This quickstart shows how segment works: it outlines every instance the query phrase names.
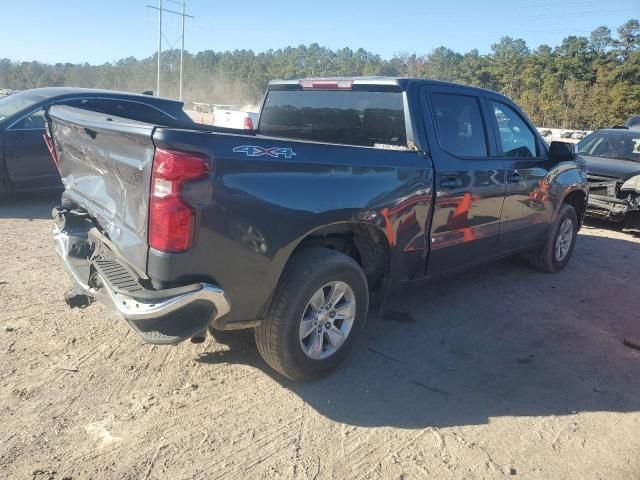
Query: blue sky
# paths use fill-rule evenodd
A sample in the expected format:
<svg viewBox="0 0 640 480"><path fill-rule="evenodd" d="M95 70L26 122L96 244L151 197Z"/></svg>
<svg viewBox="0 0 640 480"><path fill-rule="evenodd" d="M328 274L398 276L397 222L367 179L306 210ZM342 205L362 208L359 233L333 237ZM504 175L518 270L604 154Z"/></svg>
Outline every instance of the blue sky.
<svg viewBox="0 0 640 480"><path fill-rule="evenodd" d="M252 49L257 52L292 45L315 43L332 48L364 48L388 58L397 52L427 53L441 44L463 53L475 47L482 53L488 53L491 45L505 35L524 38L532 49L543 42L555 46L567 35L586 35L598 25L608 25L613 31L628 19L640 17L640 0L576 1L528 0L388 1L313 0L271 1L187 0L187 12L197 17L186 24L186 49L193 52L209 49L215 50ZM156 5L158 0L20 0L0 3L0 58L24 61L104 63L130 56L149 57L157 47L157 12L145 8L148 3ZM164 47L179 46L180 22L178 17L166 15L164 24L167 40L163 40ZM164 0L164 8L181 8Z"/></svg>

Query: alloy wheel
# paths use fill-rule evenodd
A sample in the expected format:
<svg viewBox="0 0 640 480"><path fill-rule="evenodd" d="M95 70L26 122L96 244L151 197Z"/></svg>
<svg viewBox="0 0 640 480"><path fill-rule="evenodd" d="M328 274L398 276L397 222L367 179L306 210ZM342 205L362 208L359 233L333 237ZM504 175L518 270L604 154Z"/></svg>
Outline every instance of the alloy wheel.
<svg viewBox="0 0 640 480"><path fill-rule="evenodd" d="M299 335L300 344L305 355L314 360L320 360L330 357L344 344L352 328L355 319L356 309L355 296L352 289L347 283L340 281L332 281L316 291L307 304L300 322Z"/></svg>
<svg viewBox="0 0 640 480"><path fill-rule="evenodd" d="M555 254L556 260L560 262L564 260L568 254L572 243L574 232L573 223L570 218L565 218L565 219L560 226L555 244Z"/></svg>

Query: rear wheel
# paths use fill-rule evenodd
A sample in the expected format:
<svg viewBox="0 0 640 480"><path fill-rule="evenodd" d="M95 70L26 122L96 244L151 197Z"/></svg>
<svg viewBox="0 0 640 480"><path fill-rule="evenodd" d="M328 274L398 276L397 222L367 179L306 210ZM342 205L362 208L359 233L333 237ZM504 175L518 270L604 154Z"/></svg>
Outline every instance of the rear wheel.
<svg viewBox="0 0 640 480"><path fill-rule="evenodd" d="M536 256L531 259L531 264L539 270L551 273L556 272L564 268L568 263L574 248L578 230L578 223L576 211L571 205L563 204L560 208L556 220L549 230L549 234L544 247L540 255Z"/></svg>
<svg viewBox="0 0 640 480"><path fill-rule="evenodd" d="M255 331L256 344L261 355L270 366L292 380L298 381L319 375L338 366L350 352L365 322L368 309L368 289L365 276L361 268L352 258L332 250L315 248L303 250L292 257L275 294L269 313Z"/></svg>

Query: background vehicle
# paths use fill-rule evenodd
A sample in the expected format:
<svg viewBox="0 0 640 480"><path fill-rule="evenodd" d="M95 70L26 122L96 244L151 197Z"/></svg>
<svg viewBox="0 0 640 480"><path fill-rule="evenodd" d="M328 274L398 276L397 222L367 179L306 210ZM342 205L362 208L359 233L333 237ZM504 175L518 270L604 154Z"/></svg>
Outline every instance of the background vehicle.
<svg viewBox="0 0 640 480"><path fill-rule="evenodd" d="M640 115L633 115L635 116L630 116L625 122L625 126L629 129L640 130Z"/></svg>
<svg viewBox="0 0 640 480"><path fill-rule="evenodd" d="M629 130L624 128L599 130L584 138L578 145L578 152L585 159L588 171L589 191L589 198L587 214L615 222L624 222L627 227L640 228L640 130Z"/></svg>
<svg viewBox="0 0 640 480"><path fill-rule="evenodd" d="M209 113L212 111L212 107L209 103L193 102L194 109L196 112L203 113Z"/></svg>
<svg viewBox="0 0 640 480"><path fill-rule="evenodd" d="M230 106L216 106L213 111L212 116L212 124L217 127L252 130L257 127L259 115L257 112L250 112L239 110L235 110Z"/></svg>
<svg viewBox="0 0 640 480"><path fill-rule="evenodd" d="M176 127L185 126L190 127L194 124L182 109L183 103L172 100L150 96L110 91L73 88L39 88L16 93L0 100L0 197L10 192L62 187L60 176L52 161L43 137L45 130L44 110L52 105L67 105L157 124Z"/></svg>
<svg viewBox="0 0 640 480"><path fill-rule="evenodd" d="M18 92L10 89L0 89L0 98L2 98Z"/></svg>
<svg viewBox="0 0 640 480"><path fill-rule="evenodd" d="M535 266L550 273L560 270L569 262L588 196L584 166L574 160L573 146L554 141L549 149L520 109L507 98L491 91L423 79L355 78L271 82L262 108L258 129L246 134L190 131L105 120L104 115L58 106L48 110L57 161L63 177L71 177L56 215L55 248L72 278L75 290L67 297L70 305L85 305L95 297L116 309L140 336L151 343L175 343L199 334L210 325L217 329L255 328L257 348L270 366L292 379L303 379L337 366L348 354L366 319L370 293L379 307L386 293L418 281L449 274L508 255L527 252Z"/></svg>

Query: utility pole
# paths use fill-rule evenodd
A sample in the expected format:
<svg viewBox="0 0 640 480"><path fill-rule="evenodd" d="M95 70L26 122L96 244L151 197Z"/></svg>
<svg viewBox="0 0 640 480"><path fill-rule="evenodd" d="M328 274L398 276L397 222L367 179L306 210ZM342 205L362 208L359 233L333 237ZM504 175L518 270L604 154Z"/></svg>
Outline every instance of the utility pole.
<svg viewBox="0 0 640 480"><path fill-rule="evenodd" d="M162 0L158 0L158 6L147 5L147 7L158 11L159 16L158 35L158 59L157 82L157 87L156 96L159 96L160 92L161 66L162 40L163 35L162 30L162 12L171 13L182 17L181 53L180 56L180 69L179 78L180 76L179 94L180 100L182 100L183 80L184 43L185 41L185 18L188 17L193 19L196 17L186 14L186 1L167 0L173 3L179 4L183 7L181 12L162 8Z"/></svg>
<svg viewBox="0 0 640 480"><path fill-rule="evenodd" d="M179 100L182 100L183 78L183 64L184 54L185 32L185 15L186 3L184 0L182 3L182 24L181 47L180 64L179 87Z"/></svg>
<svg viewBox="0 0 640 480"><path fill-rule="evenodd" d="M162 42L162 10L163 12L162 4L162 0L158 0L158 12L159 16L158 33L158 41L157 64L157 83L156 96L160 96L161 74L161 64Z"/></svg>

